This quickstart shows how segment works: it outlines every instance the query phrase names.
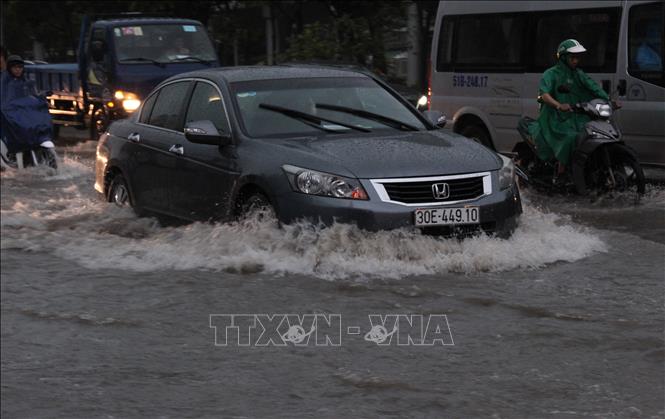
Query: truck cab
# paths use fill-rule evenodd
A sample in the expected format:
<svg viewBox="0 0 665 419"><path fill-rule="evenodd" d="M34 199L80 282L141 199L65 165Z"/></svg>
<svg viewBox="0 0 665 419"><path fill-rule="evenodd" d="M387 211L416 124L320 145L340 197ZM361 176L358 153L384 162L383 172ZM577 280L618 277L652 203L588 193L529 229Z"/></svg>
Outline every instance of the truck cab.
<svg viewBox="0 0 665 419"><path fill-rule="evenodd" d="M198 21L188 19L134 16L121 16L92 20L86 16L82 22L78 53L78 64L32 66L28 71L36 81L39 89L53 92L49 99L54 124L75 126L82 129L89 127L91 139L96 139L111 121L127 117L140 107L141 102L156 85L167 78L179 73L219 66L219 61L205 27Z"/></svg>

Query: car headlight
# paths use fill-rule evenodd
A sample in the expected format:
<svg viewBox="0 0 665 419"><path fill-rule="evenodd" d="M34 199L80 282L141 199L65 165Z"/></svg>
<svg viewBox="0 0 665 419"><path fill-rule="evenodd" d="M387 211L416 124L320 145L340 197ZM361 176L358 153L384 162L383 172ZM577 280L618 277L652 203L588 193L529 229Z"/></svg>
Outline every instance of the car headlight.
<svg viewBox="0 0 665 419"><path fill-rule="evenodd" d="M140 107L141 101L136 94L129 92L119 90L114 93L115 99L121 101L123 109L128 112L132 112Z"/></svg>
<svg viewBox="0 0 665 419"><path fill-rule="evenodd" d="M508 188L512 185L514 181L515 171L514 163L511 159L499 154L502 161L502 167L499 172L499 181L500 189L503 190Z"/></svg>
<svg viewBox="0 0 665 419"><path fill-rule="evenodd" d="M291 186L294 191L312 195L326 196L345 199L368 200L367 194L358 180L298 167L289 165L283 165L282 168L286 174Z"/></svg>

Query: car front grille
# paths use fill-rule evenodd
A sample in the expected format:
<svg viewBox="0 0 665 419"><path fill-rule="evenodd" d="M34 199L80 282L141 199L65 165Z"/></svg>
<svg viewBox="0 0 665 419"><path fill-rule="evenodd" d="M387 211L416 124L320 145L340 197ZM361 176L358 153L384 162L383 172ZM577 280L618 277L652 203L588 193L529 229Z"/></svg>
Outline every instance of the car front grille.
<svg viewBox="0 0 665 419"><path fill-rule="evenodd" d="M483 176L467 177L450 179L419 181L410 182L406 181L398 182L386 182L382 184L390 200L407 204L428 203L440 203L461 201L475 199L485 194ZM434 198L433 185L444 183L448 185L448 197L441 199Z"/></svg>

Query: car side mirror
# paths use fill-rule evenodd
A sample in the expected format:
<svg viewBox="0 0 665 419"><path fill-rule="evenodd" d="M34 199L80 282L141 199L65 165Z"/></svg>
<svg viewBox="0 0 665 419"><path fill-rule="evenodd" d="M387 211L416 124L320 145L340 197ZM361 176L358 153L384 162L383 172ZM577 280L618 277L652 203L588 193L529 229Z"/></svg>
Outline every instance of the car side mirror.
<svg viewBox="0 0 665 419"><path fill-rule="evenodd" d="M423 115L434 125L439 128L443 128L447 122L446 116L442 112L433 110L426 110L422 111Z"/></svg>
<svg viewBox="0 0 665 419"><path fill-rule="evenodd" d="M201 120L199 121L194 121L187 123L184 129L184 133L187 140L193 143L222 146L231 144L231 135L228 133L220 133L215 126L210 120Z"/></svg>

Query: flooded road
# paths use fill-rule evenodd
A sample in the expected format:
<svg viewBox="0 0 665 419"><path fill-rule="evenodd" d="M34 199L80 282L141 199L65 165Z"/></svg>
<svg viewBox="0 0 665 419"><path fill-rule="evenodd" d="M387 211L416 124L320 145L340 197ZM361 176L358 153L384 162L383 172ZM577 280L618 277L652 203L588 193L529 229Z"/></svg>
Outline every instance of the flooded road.
<svg viewBox="0 0 665 419"><path fill-rule="evenodd" d="M58 174L45 169L2 175L1 226L2 290L2 416L7 418L210 417L434 417L594 417L639 418L664 417L665 187L650 185L642 204L525 195L525 214L510 241L481 237L461 241L423 236L413 231L366 233L344 224L325 229L304 225L277 227L272 222L249 219L239 223L167 226L100 201L93 189L94 142L59 150L66 156ZM240 345L245 338L256 344L255 333L241 328L223 346L211 314L242 314L272 315L273 320L283 314L320 315L340 319L342 333L330 344ZM447 316L444 344L416 345L399 334L381 344L364 339L375 325L369 315Z"/></svg>

